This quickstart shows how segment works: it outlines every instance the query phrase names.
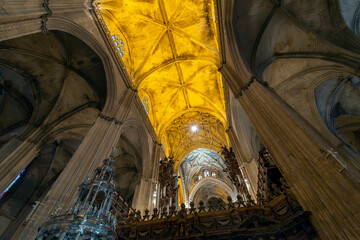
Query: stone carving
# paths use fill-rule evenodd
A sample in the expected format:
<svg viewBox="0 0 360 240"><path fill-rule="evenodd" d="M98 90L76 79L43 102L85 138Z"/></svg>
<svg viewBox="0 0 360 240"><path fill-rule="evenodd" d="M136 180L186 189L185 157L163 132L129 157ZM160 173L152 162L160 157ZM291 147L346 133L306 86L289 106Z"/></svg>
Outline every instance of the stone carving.
<svg viewBox="0 0 360 240"><path fill-rule="evenodd" d="M121 125L123 123L114 117L107 116L103 114L100 112L98 115L99 117L109 122L114 121L115 124Z"/></svg>

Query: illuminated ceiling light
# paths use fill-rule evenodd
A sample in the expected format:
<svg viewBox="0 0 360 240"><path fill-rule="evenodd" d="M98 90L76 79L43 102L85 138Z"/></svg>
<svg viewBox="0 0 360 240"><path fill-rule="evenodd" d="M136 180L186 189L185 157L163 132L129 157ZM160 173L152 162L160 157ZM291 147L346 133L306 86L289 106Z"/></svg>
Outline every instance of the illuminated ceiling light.
<svg viewBox="0 0 360 240"><path fill-rule="evenodd" d="M192 125L191 127L191 131L195 133L196 131L197 133L198 127L196 125Z"/></svg>

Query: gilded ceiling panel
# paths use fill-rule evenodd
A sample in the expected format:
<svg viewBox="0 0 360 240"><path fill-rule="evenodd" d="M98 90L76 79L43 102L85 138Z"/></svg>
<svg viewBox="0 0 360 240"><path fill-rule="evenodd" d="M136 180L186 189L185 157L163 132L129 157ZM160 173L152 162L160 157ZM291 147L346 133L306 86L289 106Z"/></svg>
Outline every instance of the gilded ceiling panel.
<svg viewBox="0 0 360 240"><path fill-rule="evenodd" d="M162 143L168 147L168 153L175 154L180 157L189 152L184 146L201 146L197 143L215 144L226 143L225 130L227 126L224 95L221 77L218 70L221 64L216 21L215 3L210 0L191 1L187 0L180 1L150 0L146 1L132 0L105 0L94 3L100 11L101 16L114 40L115 48L127 70L134 85L139 91L140 100L146 100L145 108L157 134ZM213 121L220 133L200 134L196 138L183 137L189 135L188 125L181 127L169 137L168 127L181 123L180 119L188 112L205 113L218 121ZM222 136L215 141L215 135ZM172 142L166 142L170 137ZM217 127L219 123L223 128ZM202 124L200 121L195 124Z"/></svg>

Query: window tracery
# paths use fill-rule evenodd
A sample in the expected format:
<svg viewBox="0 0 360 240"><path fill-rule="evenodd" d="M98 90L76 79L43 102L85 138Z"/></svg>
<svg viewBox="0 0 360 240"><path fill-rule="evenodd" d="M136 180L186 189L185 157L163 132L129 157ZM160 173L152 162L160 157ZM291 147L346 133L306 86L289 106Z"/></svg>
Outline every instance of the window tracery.
<svg viewBox="0 0 360 240"><path fill-rule="evenodd" d="M144 96L143 101L142 99L142 103L147 114L148 116L149 112L149 100L147 96Z"/></svg>
<svg viewBox="0 0 360 240"><path fill-rule="evenodd" d="M216 177L216 173L214 172L212 172L211 175L212 177Z"/></svg>
<svg viewBox="0 0 360 240"><path fill-rule="evenodd" d="M209 177L209 170L205 170L204 173L204 177Z"/></svg>
<svg viewBox="0 0 360 240"><path fill-rule="evenodd" d="M116 49L120 56L120 58L121 56L122 58L125 53L125 45L123 39L116 34L112 35L112 38L115 45Z"/></svg>

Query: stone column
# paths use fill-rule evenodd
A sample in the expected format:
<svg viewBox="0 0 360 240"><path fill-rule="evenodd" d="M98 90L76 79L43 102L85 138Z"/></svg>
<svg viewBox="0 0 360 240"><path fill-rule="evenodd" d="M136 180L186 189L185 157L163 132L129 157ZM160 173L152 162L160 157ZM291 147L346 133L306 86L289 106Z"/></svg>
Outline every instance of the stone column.
<svg viewBox="0 0 360 240"><path fill-rule="evenodd" d="M135 210L140 210L143 214L145 209L152 210L153 193L157 184L159 167L159 163L161 152L162 145L156 142L155 142L153 146L151 162L151 167L150 171L145 171L151 174L144 173L137 186L135 191L134 198L132 206Z"/></svg>
<svg viewBox="0 0 360 240"><path fill-rule="evenodd" d="M255 161L257 160L253 159L252 160L248 162L244 162L242 168L243 171L246 175L249 182L250 187L250 191L249 191L253 199L256 199L257 188L258 180L258 167Z"/></svg>
<svg viewBox="0 0 360 240"><path fill-rule="evenodd" d="M54 12L59 13L74 11L81 9L84 9L84 1L78 0L51 1L47 0L35 0L31 1L19 0L17 1L1 1L0 18L0 23L9 22L16 22L21 21L38 18L45 15L50 15ZM85 4L89 4L88 2Z"/></svg>
<svg viewBox="0 0 360 240"><path fill-rule="evenodd" d="M10 141L0 148L0 163L7 157L17 148L25 141L27 137L33 133L36 129L33 125L29 124L27 124L25 128L21 131L20 135L17 135L10 140Z"/></svg>
<svg viewBox="0 0 360 240"><path fill-rule="evenodd" d="M122 103L117 112L115 118L101 114L92 127L67 165L52 186L42 202L44 205L36 209L32 216L33 220L18 230L12 239L35 239L39 226L46 221L51 213L60 206L64 210L68 209L77 191L78 187L84 180L86 176L90 176L93 172L111 152L111 148L117 144L122 131L122 122L127 118L131 104L134 99L135 93L129 89L123 99Z"/></svg>
<svg viewBox="0 0 360 240"><path fill-rule="evenodd" d="M246 175L244 176L249 182L250 187L249 192L251 195L252 199L256 199L257 185L257 168L256 164L253 160L250 162L246 161L242 156L239 142L233 128L230 126L227 131L226 131L229 137L230 143L231 147L232 146L236 156L236 158L240 167ZM250 163L253 162L253 164Z"/></svg>
<svg viewBox="0 0 360 240"><path fill-rule="evenodd" d="M152 179L148 179L142 178L139 182L136 188L134 196L133 201L132 207L137 210L140 210L143 215L145 209L150 209L152 204L153 194L155 187L156 183Z"/></svg>
<svg viewBox="0 0 360 240"><path fill-rule="evenodd" d="M30 163L36 156L39 150L40 146L40 141L43 135L44 137L44 132L40 126L34 131L27 137L16 138L12 140L2 148L0 152L2 156L0 160L0 191L2 192L14 179L23 169L27 167Z"/></svg>
<svg viewBox="0 0 360 240"><path fill-rule="evenodd" d="M0 19L0 23L3 22L7 22L23 20L33 18L37 18L43 14L47 13L46 9L43 7L43 3L47 1L40 0L36 0L38 1L2 1L1 4L2 5L0 13L1 17Z"/></svg>
<svg viewBox="0 0 360 240"><path fill-rule="evenodd" d="M42 202L44 205L38 208L31 217L36 220L30 222L22 228L19 228L13 239L34 239L37 233L37 229L42 223L46 221L49 216L57 207L61 206L63 210L67 209L69 205L76 193L78 187L85 178L86 176L91 175L95 168L101 164L102 160L109 156L112 146L116 145L120 135L121 128L121 124L116 124L112 121L108 121L102 118L98 118L93 126L67 165L53 185Z"/></svg>
<svg viewBox="0 0 360 240"><path fill-rule="evenodd" d="M162 150L161 152L162 145L156 142L155 143L153 149L152 159L151 164L152 162L152 168L151 177L156 181L158 180L159 168L160 158L161 160L162 154Z"/></svg>
<svg viewBox="0 0 360 240"><path fill-rule="evenodd" d="M160 159L164 157L164 153L162 150L162 145L156 142L155 143L153 149L152 167L152 171L153 187L155 189L157 189L156 196L156 204L154 207L151 202L149 210L152 212L153 208L156 207L157 209L159 206L159 200L160 186L158 182L159 166ZM153 199L153 195L152 194L151 199Z"/></svg>
<svg viewBox="0 0 360 240"><path fill-rule="evenodd" d="M262 141L273 157L277 165L288 182L303 208L311 213L312 222L322 239L357 239L360 235L360 210L359 206L360 198L360 186L346 170L326 149L316 136L309 134L314 132L308 130L295 119L291 109L273 92L256 81L249 81L247 85L242 86L238 83L245 82L244 79L231 78L225 67L222 71L225 80L229 82L235 95Z"/></svg>

